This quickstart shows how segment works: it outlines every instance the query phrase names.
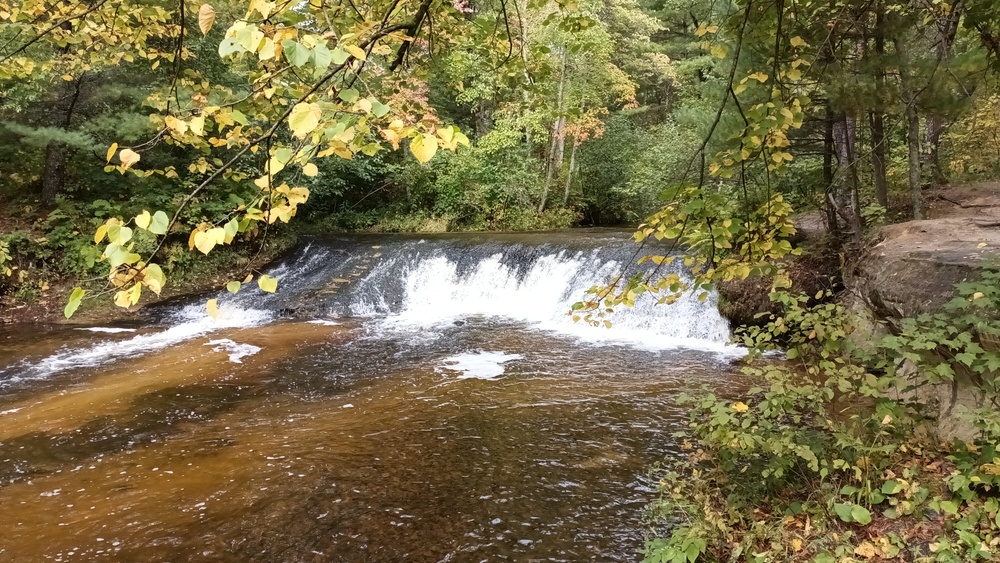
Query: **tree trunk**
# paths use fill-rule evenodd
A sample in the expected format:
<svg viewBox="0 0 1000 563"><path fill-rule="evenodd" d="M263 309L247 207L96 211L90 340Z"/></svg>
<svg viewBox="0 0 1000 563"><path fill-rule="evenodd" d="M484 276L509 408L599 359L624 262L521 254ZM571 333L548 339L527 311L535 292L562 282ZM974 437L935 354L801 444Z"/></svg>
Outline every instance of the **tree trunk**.
<svg viewBox="0 0 1000 563"><path fill-rule="evenodd" d="M941 139L946 130L946 120L939 109L927 115L925 132L923 162L925 179L933 185L943 185L949 182L940 163L940 145ZM936 18L935 56L938 68L947 68L952 54L957 32L964 8L964 0L958 0L952 4L951 9L945 16Z"/></svg>
<svg viewBox="0 0 1000 563"><path fill-rule="evenodd" d="M862 223L858 198L858 179L855 155L856 120L852 117L843 114L833 121L833 138L838 164L833 186L832 200L837 213L844 222L845 231L840 234L849 236L851 241L858 245L861 241L862 229Z"/></svg>
<svg viewBox="0 0 1000 563"><path fill-rule="evenodd" d="M879 2L876 7L876 17L874 34L877 63L875 74L876 93L878 100L875 110L870 113L873 173L876 201L884 208L888 208L888 196L887 167L886 161L888 149L884 123L885 110L882 97L885 95L886 87L885 54L885 16L883 3Z"/></svg>
<svg viewBox="0 0 1000 563"><path fill-rule="evenodd" d="M833 132L833 117L830 109L827 106L824 127L823 173L825 186L824 195L824 200L827 219L827 228L829 233L839 237L840 230L839 223L831 194L832 194L834 177L833 166L834 149Z"/></svg>
<svg viewBox="0 0 1000 563"><path fill-rule="evenodd" d="M945 185L949 183L949 179L944 173L940 163L940 144L945 128L944 118L939 115L931 115L926 118L923 161L924 171L924 176L931 185Z"/></svg>
<svg viewBox="0 0 1000 563"><path fill-rule="evenodd" d="M557 93L557 110L558 116L552 128L552 136L547 167L546 179L538 208L539 213L544 211L550 189L557 171L561 168L564 154L565 138L564 132L565 124L564 98L566 77L566 67L567 55L564 47L562 54L562 60L560 78Z"/></svg>
<svg viewBox="0 0 1000 563"><path fill-rule="evenodd" d="M491 131L493 127L493 107L492 103L485 100L480 100L475 115L475 129L477 137L481 138Z"/></svg>
<svg viewBox="0 0 1000 563"><path fill-rule="evenodd" d="M42 198L45 204L52 205L55 201L56 196L61 193L65 184L65 167L64 150L63 145L57 142L53 141L46 146L45 161L45 166L42 179Z"/></svg>
<svg viewBox="0 0 1000 563"><path fill-rule="evenodd" d="M917 109L917 94L912 82L912 78L909 73L910 66L908 49L901 38L897 36L893 40L900 66L900 77L903 100L906 105L905 114L908 127L907 136L909 173L908 173L911 204L914 219L923 219L923 203L921 189L920 121Z"/></svg>
<svg viewBox="0 0 1000 563"><path fill-rule="evenodd" d="M563 203L563 207L567 207L571 189L573 175L576 164L576 158L578 147L579 146L575 138L572 146L566 179L565 183Z"/></svg>
<svg viewBox="0 0 1000 563"><path fill-rule="evenodd" d="M884 129L884 114L879 110L870 113L872 146L872 161L876 201L884 208L888 208L888 184L887 180L886 147L887 140Z"/></svg>

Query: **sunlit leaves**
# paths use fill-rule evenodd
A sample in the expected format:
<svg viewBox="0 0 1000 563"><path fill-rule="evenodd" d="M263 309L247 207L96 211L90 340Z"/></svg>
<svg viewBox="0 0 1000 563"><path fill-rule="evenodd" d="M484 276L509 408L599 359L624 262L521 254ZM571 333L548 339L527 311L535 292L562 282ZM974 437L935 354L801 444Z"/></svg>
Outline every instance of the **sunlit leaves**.
<svg viewBox="0 0 1000 563"><path fill-rule="evenodd" d="M226 289L229 293L236 294L240 289L242 284L238 281L234 281L227 282Z"/></svg>
<svg viewBox="0 0 1000 563"><path fill-rule="evenodd" d="M219 316L218 299L211 299L206 302L206 311L208 315L216 319Z"/></svg>
<svg viewBox="0 0 1000 563"><path fill-rule="evenodd" d="M70 296L69 300L64 309L64 315L67 319L71 318L81 304L82 300L86 293L81 287L75 287Z"/></svg>
<svg viewBox="0 0 1000 563"><path fill-rule="evenodd" d="M123 149L119 154L119 158L121 162L123 170L127 170L140 161L141 158L139 154L130 149Z"/></svg>
<svg viewBox="0 0 1000 563"><path fill-rule="evenodd" d="M410 151L419 162L424 163L428 162L434 155L438 148L438 142L436 137L424 134L417 134L410 142Z"/></svg>
<svg viewBox="0 0 1000 563"><path fill-rule="evenodd" d="M307 103L303 102L295 105L288 117L288 124L294 136L302 138L315 130L319 125L322 115L322 110L318 104L314 103Z"/></svg>
<svg viewBox="0 0 1000 563"><path fill-rule="evenodd" d="M201 5L198 12L198 20L199 28L204 35L207 35L211 29L216 19L216 13L213 7L207 3Z"/></svg>
<svg viewBox="0 0 1000 563"><path fill-rule="evenodd" d="M265 275L261 275L258 279L258 285L261 290L265 292L272 293L277 291L278 280L271 276Z"/></svg>

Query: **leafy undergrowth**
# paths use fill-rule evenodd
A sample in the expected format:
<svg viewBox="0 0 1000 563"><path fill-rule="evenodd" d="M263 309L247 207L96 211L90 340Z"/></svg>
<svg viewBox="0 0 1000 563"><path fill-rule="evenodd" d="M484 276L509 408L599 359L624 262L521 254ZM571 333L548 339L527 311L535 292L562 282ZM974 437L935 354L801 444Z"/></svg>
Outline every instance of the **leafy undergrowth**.
<svg viewBox="0 0 1000 563"><path fill-rule="evenodd" d="M661 498L649 509L650 536L644 551L647 562L744 561L809 561L819 563L863 561L997 561L1000 554L1000 461L995 367L1000 356L966 334L996 328L1000 287L992 273L979 282L961 285L956 299L943 313L903 324L911 329L875 344L854 345L848 313L829 294L796 297L780 291L772 296L782 312L771 315L764 326L746 328L738 337L751 353L744 371L760 384L739 402L724 401L711 394L681 399L691 409L688 429L678 435L688 453L687 459L657 468ZM917 382L944 383L963 370L974 373L986 405L969 413L971 440L939 443L921 405L908 388ZM787 361L776 361L764 352L785 349Z"/></svg>

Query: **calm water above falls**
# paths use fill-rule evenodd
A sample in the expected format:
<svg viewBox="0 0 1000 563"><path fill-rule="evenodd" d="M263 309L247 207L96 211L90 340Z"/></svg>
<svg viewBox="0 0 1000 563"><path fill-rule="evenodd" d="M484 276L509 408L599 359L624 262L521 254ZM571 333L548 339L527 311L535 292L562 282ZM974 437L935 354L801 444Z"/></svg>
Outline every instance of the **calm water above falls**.
<svg viewBox="0 0 1000 563"><path fill-rule="evenodd" d="M313 242L273 269L281 281L277 295L244 290L239 296L220 295L221 318L207 318L201 302L152 311L141 324L94 328L0 327L0 558L4 561L587 561L635 561L642 542L642 510L655 494L645 476L649 465L676 452L671 436L685 416L672 402L678 393L707 385L728 394L742 386L730 363L740 352L725 346L729 329L711 304L688 298L671 307L642 306L615 315L612 330L574 325L565 313L583 291L632 263L634 248L623 234L559 234L428 237L354 237Z"/></svg>

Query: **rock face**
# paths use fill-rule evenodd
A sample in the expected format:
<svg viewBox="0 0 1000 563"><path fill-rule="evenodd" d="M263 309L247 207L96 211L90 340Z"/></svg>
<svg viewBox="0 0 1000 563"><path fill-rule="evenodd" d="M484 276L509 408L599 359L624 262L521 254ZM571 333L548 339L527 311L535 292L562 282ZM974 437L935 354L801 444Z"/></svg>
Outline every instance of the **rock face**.
<svg viewBox="0 0 1000 563"><path fill-rule="evenodd" d="M903 318L935 311L955 296L955 284L977 277L979 269L998 256L1000 249L1000 184L947 189L929 194L928 219L887 226L879 233L880 241L868 251L857 266L848 284L857 298L877 317L893 325ZM926 404L937 420L936 432L941 439L961 438L966 440L975 437L976 431L956 410L957 406L978 407L984 403L984 395L967 374L959 372L953 382L923 386L914 366L908 367L918 386L916 391L899 391L897 396L905 396Z"/></svg>
<svg viewBox="0 0 1000 563"><path fill-rule="evenodd" d="M882 229L879 243L872 247L856 268L850 285L878 317L891 321L934 310L952 298L955 284L975 276L983 261L1000 251L1000 185L983 185L932 193L927 220L914 221L888 226Z"/></svg>

